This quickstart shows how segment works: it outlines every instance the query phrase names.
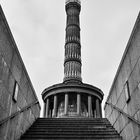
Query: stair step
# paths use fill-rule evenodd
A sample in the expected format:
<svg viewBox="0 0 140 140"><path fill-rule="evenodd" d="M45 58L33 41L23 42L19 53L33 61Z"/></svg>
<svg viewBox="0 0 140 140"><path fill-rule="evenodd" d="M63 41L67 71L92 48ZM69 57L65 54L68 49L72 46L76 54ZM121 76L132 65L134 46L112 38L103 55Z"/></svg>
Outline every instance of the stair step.
<svg viewBox="0 0 140 140"><path fill-rule="evenodd" d="M50 126L52 125L44 126L39 126L35 125L37 126L32 126L31 129L35 129L39 128L40 129L45 129L43 128L49 129L56 128L57 129L61 128L66 129L113 129L113 127L111 126L95 126L97 125L93 126L60 126L62 125L58 126Z"/></svg>
<svg viewBox="0 0 140 140"><path fill-rule="evenodd" d="M63 132L65 131L61 132L56 132L58 131L54 132L56 131L52 132L46 132L48 131L44 132L39 131L41 132L35 132L31 131L33 132L28 132L25 134L30 135L35 133L35 135L45 135L43 134L51 135L61 135L59 134L64 135L62 134L66 135L64 134L69 135L79 135L77 134L84 135L100 135L98 134L103 135L119 135L115 132Z"/></svg>
<svg viewBox="0 0 140 140"><path fill-rule="evenodd" d="M89 122L57 122L49 121L51 122L47 121L49 122L36 122L35 124L45 125L52 124L63 124L67 125L68 124L72 125L75 124L80 124L78 123L83 124L84 124L95 125L93 124L97 125L95 124L100 125L100 124L104 125L109 124L111 123L103 122L91 122L93 121Z"/></svg>
<svg viewBox="0 0 140 140"><path fill-rule="evenodd" d="M71 140L79 140L83 139L88 140L121 140L121 138L115 130L111 125L107 119L103 119L79 118L58 118L60 119L54 118L48 119L44 118L40 118L34 123L22 137L21 140L43 140L47 139L47 140L51 139L64 140L68 139Z"/></svg>
<svg viewBox="0 0 140 140"><path fill-rule="evenodd" d="M53 127L58 126L64 127L62 126L66 127L67 126L79 127L80 125L81 127L90 126L103 126L101 127L110 126L112 125L108 124L104 125L106 124L99 124L101 125L97 124L88 124L90 125L86 124L34 124L34 126L41 126L39 127L44 126L55 126Z"/></svg>
<svg viewBox="0 0 140 140"><path fill-rule="evenodd" d="M95 139L91 138L60 138L56 137L58 138L46 138L48 139L44 138L39 139L41 138L22 138L22 140L55 140L53 139L62 140L67 140L65 139L74 140L82 140L80 139L87 140L123 140L120 138L115 138L117 137L111 138L93 138Z"/></svg>
<svg viewBox="0 0 140 140"><path fill-rule="evenodd" d="M110 125L110 123L100 122L91 122L93 121L86 123L88 122L55 122L52 121L48 122L36 122L33 124L44 125L50 125L48 124L55 125L53 124L58 125L62 124L67 125L74 125L75 124L76 125L80 123L82 126L82 124L85 125Z"/></svg>
<svg viewBox="0 0 140 140"><path fill-rule="evenodd" d="M35 127L37 128L32 128L32 127L28 130L32 131L30 130L35 131L42 131L46 130L51 131L61 131L59 130L63 131L61 130L66 131L114 131L114 128L109 128L103 127L105 128L100 127L96 127L88 128L90 127L82 128L77 128L69 127L65 128L55 127L57 128L53 127L49 127L46 129L45 130L46 127L41 128Z"/></svg>
<svg viewBox="0 0 140 140"><path fill-rule="evenodd" d="M107 119L103 120L99 120L91 119L85 120L81 119L83 120L79 119L74 119L76 120L72 119L46 119L42 120L44 119L40 119L36 121L39 122L49 122L53 121L54 122L92 122L90 121L95 122L108 122L108 120Z"/></svg>
<svg viewBox="0 0 140 140"><path fill-rule="evenodd" d="M54 132L58 133L62 132L60 133L69 133L67 132L71 133L69 132L78 133L103 133L101 132L105 133L104 132L108 133L113 132L114 133L115 132L116 134L116 131L112 130L113 129L107 130L103 129L105 130L100 129L92 130L80 130L82 129L76 130L77 129L74 130L70 129L72 130L59 129L55 129L51 130L47 129L31 129L30 131L30 128L28 132L34 132L39 133L37 132L41 133L44 132L42 133L46 132L50 133Z"/></svg>
<svg viewBox="0 0 140 140"><path fill-rule="evenodd" d="M51 139L61 139L59 138L64 139L78 139L76 138L81 139L87 139L85 140L94 139L103 139L101 140L108 139L106 140L116 138L120 140L122 139L118 136L114 135L108 135L110 136L106 135L102 136L101 134L101 136L97 135L87 136L88 135L85 136L81 135L83 136L79 135L73 135L75 136L69 135L56 135L54 136L50 135L52 136L44 135L32 135L29 137L27 136L21 139L24 140L28 138L29 139L30 138L31 139L35 138L33 139L48 139L46 140Z"/></svg>
<svg viewBox="0 0 140 140"><path fill-rule="evenodd" d="M35 122L52 122L50 121L57 122L92 122L90 121L95 122L108 122L108 120L106 119L103 120L99 119L95 120L97 119L87 119L89 120L83 119L52 119L46 118L48 119L39 119Z"/></svg>
<svg viewBox="0 0 140 140"><path fill-rule="evenodd" d="M84 130L98 130L105 129L103 130L107 129L110 130L108 129L113 129L114 131L114 129L111 125L110 127L102 126L87 126L83 127L77 126L79 127L68 126L70 127L66 126L61 127L63 126L45 126L47 127L43 126L39 127L37 126L33 126L35 127L31 127L30 130L32 129L36 130L35 129L37 130L38 128L38 130L43 129L51 129L49 130L56 129L54 130L59 129L72 130L79 130L77 129Z"/></svg>

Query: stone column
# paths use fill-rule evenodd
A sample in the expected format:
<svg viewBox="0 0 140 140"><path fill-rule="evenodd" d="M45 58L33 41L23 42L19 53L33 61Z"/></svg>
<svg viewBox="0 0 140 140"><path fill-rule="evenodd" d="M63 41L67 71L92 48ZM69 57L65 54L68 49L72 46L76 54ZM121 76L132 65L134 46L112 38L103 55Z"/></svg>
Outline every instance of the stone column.
<svg viewBox="0 0 140 140"><path fill-rule="evenodd" d="M102 107L100 102L100 118L102 118Z"/></svg>
<svg viewBox="0 0 140 140"><path fill-rule="evenodd" d="M77 94L77 114L80 115L81 111L81 95L79 94Z"/></svg>
<svg viewBox="0 0 140 140"><path fill-rule="evenodd" d="M96 107L94 110L94 118L98 118L96 116Z"/></svg>
<svg viewBox="0 0 140 140"><path fill-rule="evenodd" d="M49 98L47 98L46 103L46 113L45 117L48 118L49 116Z"/></svg>
<svg viewBox="0 0 140 140"><path fill-rule="evenodd" d="M100 102L98 98L96 100L96 116L97 118L101 118L100 106Z"/></svg>
<svg viewBox="0 0 140 140"><path fill-rule="evenodd" d="M46 102L44 102L44 106L43 115L44 119L46 116Z"/></svg>
<svg viewBox="0 0 140 140"><path fill-rule="evenodd" d="M69 99L67 92L65 95L65 112L64 112L66 116L68 113L68 97Z"/></svg>
<svg viewBox="0 0 140 140"><path fill-rule="evenodd" d="M56 117L57 113L57 96L55 94L54 98L53 109L53 117Z"/></svg>
<svg viewBox="0 0 140 140"><path fill-rule="evenodd" d="M88 95L88 116L91 117L92 104L92 100L91 95Z"/></svg>

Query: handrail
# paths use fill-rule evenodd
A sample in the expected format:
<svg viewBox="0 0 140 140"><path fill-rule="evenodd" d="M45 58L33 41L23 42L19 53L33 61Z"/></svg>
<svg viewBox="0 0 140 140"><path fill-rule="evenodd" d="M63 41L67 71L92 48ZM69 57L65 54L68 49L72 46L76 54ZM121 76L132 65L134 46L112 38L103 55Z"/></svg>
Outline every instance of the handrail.
<svg viewBox="0 0 140 140"><path fill-rule="evenodd" d="M128 114L126 113L121 109L120 109L111 103L106 102L107 105L109 105L118 111L118 112L122 114L126 117L132 121L136 124L140 126L140 122Z"/></svg>
<svg viewBox="0 0 140 140"><path fill-rule="evenodd" d="M18 111L7 117L0 121L0 126L4 123L11 119L12 118L13 118L22 112L25 112L23 111L27 110L37 104L39 104L39 101L36 101L30 104Z"/></svg>

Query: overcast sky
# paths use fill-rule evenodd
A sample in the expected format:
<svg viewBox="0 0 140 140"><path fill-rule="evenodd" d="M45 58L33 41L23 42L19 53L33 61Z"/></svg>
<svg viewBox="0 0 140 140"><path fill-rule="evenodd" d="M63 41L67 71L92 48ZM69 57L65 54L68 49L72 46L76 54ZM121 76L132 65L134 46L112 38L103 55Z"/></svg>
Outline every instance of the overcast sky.
<svg viewBox="0 0 140 140"><path fill-rule="evenodd" d="M42 106L41 93L45 88L54 84L59 83L63 81L63 71L64 53L65 31L66 23L65 4L65 0L1 0L1 4L6 17L15 40L25 65L29 75L38 97ZM131 33L138 14L140 9L140 0L82 0L82 8L80 17L81 31L82 59L82 74L83 82L91 84L98 87L104 92L105 96L104 102L109 92L119 64Z"/></svg>

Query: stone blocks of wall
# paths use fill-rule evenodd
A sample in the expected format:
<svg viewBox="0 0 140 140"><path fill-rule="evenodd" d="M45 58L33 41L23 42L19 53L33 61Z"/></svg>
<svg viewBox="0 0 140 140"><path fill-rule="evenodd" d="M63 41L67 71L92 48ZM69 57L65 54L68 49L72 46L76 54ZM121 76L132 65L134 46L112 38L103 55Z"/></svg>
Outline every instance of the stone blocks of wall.
<svg viewBox="0 0 140 140"><path fill-rule="evenodd" d="M113 83L108 97L106 102L112 104L126 114L121 113L115 108L109 104L106 104L104 110L105 108L105 115L109 120L114 127L120 134L123 138L125 140L136 140L140 139L140 127L138 123L133 123L135 122L130 119L128 119L127 115L128 115L135 120L139 122L140 122L140 13L135 24L135 25L129 41L128 43L122 59L116 75ZM129 92L130 97L128 101L127 94L128 96L127 92ZM126 83L128 83L128 89L129 91L126 90Z"/></svg>
<svg viewBox="0 0 140 140"><path fill-rule="evenodd" d="M13 114L21 110L25 107L33 103L38 101L36 94L33 87L26 70L18 50L8 25L1 7L0 8L0 122ZM30 108L27 109L5 122L1 124L0 125L0 139L5 140L14 140L19 139L19 138L39 116L40 114L40 107L39 103L35 105L34 105ZM18 88L17 101L13 100L14 88L16 82L18 86Z"/></svg>

